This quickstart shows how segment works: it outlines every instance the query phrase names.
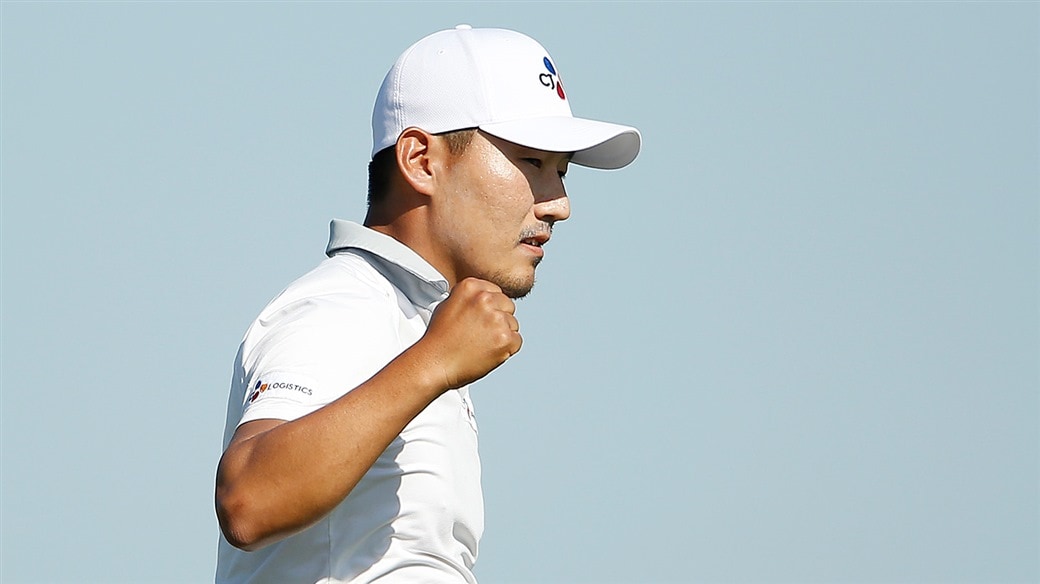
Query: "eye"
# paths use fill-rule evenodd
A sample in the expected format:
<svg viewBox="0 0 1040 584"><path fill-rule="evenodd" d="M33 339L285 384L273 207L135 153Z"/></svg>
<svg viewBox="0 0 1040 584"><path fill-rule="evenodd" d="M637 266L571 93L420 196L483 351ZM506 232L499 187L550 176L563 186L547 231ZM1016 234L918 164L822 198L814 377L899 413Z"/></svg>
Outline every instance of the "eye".
<svg viewBox="0 0 1040 584"><path fill-rule="evenodd" d="M536 168L542 168L542 160L537 158L523 158L522 160L530 164Z"/></svg>

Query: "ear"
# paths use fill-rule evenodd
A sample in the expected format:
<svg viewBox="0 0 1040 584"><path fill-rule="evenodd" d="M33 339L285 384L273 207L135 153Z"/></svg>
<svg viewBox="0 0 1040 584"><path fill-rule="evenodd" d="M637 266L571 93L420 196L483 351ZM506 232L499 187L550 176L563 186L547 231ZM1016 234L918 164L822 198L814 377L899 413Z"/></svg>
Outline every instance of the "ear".
<svg viewBox="0 0 1040 584"><path fill-rule="evenodd" d="M405 130L398 139L395 148L397 164L401 177L417 192L428 196L434 193L435 175L441 166L440 161L446 153L446 146L433 135L419 128L411 127Z"/></svg>

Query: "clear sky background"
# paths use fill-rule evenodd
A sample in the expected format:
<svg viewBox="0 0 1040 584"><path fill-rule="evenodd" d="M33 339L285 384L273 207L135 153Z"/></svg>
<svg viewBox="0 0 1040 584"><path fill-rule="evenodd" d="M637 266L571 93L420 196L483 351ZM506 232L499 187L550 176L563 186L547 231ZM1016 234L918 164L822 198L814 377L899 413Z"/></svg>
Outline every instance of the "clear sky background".
<svg viewBox="0 0 1040 584"><path fill-rule="evenodd" d="M362 219L372 102L383 75L400 52L420 36L461 23L519 29L542 41L556 60L576 114L638 126L645 146L635 164L615 173L574 168L568 177L574 216L556 229L534 293L519 305L525 348L473 389L481 428L487 527L476 570L483 583L1020 583L1040 581L1038 298L1040 3L125 3L5 3L0 4L2 257L2 530L0 578L4 583L211 582L218 534L211 498L233 359L245 328L272 296L322 259L330 218Z"/></svg>

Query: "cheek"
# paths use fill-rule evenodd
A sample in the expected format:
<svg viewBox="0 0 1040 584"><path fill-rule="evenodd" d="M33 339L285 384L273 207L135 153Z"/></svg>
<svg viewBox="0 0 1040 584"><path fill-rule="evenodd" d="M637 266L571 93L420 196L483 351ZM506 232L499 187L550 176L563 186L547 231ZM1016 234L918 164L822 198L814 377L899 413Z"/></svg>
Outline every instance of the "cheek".
<svg viewBox="0 0 1040 584"><path fill-rule="evenodd" d="M533 196L526 178L516 166L503 156L497 156L488 162L485 175L487 188L481 193L484 199L484 204L490 217L494 218L498 228L509 229L510 224L522 226L533 207Z"/></svg>
<svg viewBox="0 0 1040 584"><path fill-rule="evenodd" d="M502 182L512 181L514 175L520 173L514 164L498 151L486 151L482 157L484 177L489 181Z"/></svg>
<svg viewBox="0 0 1040 584"><path fill-rule="evenodd" d="M476 250L489 245L496 248L505 241L513 242L519 235L533 210L533 195L525 176L510 160L496 150L491 152L483 152L474 163L466 166L461 174L456 175L456 189L445 210L446 225L450 225L451 238L467 249Z"/></svg>

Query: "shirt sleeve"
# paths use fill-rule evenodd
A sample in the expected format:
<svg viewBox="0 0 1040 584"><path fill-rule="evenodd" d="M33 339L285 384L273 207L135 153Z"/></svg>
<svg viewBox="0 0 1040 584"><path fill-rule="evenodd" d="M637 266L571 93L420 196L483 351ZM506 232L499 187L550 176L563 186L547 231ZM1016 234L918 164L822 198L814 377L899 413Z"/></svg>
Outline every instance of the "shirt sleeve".
<svg viewBox="0 0 1040 584"><path fill-rule="evenodd" d="M260 317L254 324L243 346L241 378L243 382L242 415L237 425L256 419L293 420L323 407L369 379L403 350L398 334L397 319L386 297L378 294L362 295L344 293L299 299Z"/></svg>

